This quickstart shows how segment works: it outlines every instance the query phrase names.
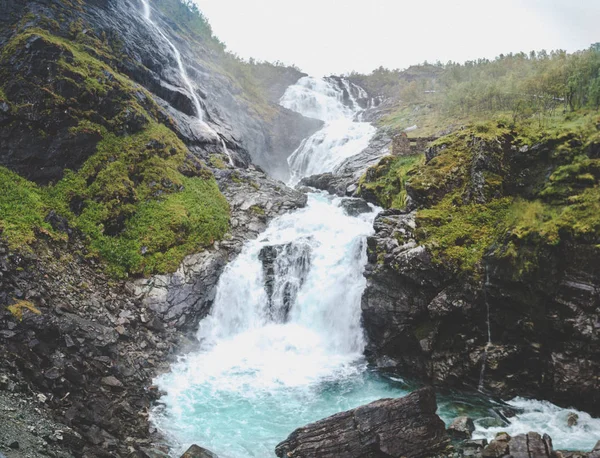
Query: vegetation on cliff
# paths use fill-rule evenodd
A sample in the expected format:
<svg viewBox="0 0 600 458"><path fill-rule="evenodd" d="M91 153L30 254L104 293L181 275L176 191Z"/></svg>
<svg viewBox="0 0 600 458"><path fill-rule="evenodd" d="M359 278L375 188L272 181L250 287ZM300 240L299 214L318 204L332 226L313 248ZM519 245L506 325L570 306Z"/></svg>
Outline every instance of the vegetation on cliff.
<svg viewBox="0 0 600 458"><path fill-rule="evenodd" d="M63 160L73 170L58 168L41 177L35 175L35 167L23 166L22 171L39 180L36 184L5 168L0 168L0 189L5 197L0 204L0 228L12 249L27 249L42 233L54 238L66 238L67 227L79 231L87 242L88 253L104 260L110 273L116 277L174 271L185 255L195 252L221 238L228 229L229 208L209 169L194 157L169 126L171 121L163 116L147 91L114 68L117 59L110 45L88 30L82 35L82 23L72 23L66 36L38 27L25 27L4 47L0 60L0 72L3 82L0 97L9 110L4 128L10 136L25 135L36 142L32 147L53 149L45 140L61 139L60 147L67 155Z"/></svg>
<svg viewBox="0 0 600 458"><path fill-rule="evenodd" d="M439 139L428 150L429 161L413 168L405 175L404 186L390 186L397 172L389 165L413 162L412 157L385 158L362 178L361 188L377 190L380 205L403 209L408 194L417 210L417 235L420 243L427 245L437 261L458 273L481 273L485 256L501 256L515 266L515 276L525 275L536 267L536 253L540 247L549 247L574 241L588 245L591 250L598 250L600 243L600 158L600 115L583 110L552 126L541 127L534 121L509 124L502 121L491 121L471 126Z"/></svg>

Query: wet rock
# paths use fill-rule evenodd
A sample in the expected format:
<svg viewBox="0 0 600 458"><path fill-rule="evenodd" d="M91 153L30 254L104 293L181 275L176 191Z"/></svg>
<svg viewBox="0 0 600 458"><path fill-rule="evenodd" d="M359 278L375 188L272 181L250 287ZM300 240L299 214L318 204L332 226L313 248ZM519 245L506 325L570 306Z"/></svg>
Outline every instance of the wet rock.
<svg viewBox="0 0 600 458"><path fill-rule="evenodd" d="M341 200L341 206L344 210L347 215L352 216L357 216L363 213L369 213L374 210L369 206L367 202L362 199L354 199L346 198Z"/></svg>
<svg viewBox="0 0 600 458"><path fill-rule="evenodd" d="M443 423L435 413L436 409L435 393L432 388L423 388L403 398L397 399L385 399L348 411L340 413L298 429L276 447L277 457L317 458L336 457L356 458L370 456L386 456L423 457L432 455L445 449L449 442Z"/></svg>
<svg viewBox="0 0 600 458"><path fill-rule="evenodd" d="M459 447L462 453L462 456L465 457L482 458L482 452L484 448L487 444L487 439L479 439L477 440L466 440L460 443Z"/></svg>
<svg viewBox="0 0 600 458"><path fill-rule="evenodd" d="M180 458L218 458L218 456L208 450L203 448L196 445L192 445Z"/></svg>
<svg viewBox="0 0 600 458"><path fill-rule="evenodd" d="M108 377L104 377L101 381L103 385L108 386L112 388L116 388L118 389L123 388L123 383L113 376L109 376Z"/></svg>
<svg viewBox="0 0 600 458"><path fill-rule="evenodd" d="M265 283L265 289L268 299L271 319L277 322L286 322L289 311L295 302L298 292L303 285L310 271L311 259L311 250L308 240L304 242L296 242L280 245L264 246L257 256L262 263Z"/></svg>
<svg viewBox="0 0 600 458"><path fill-rule="evenodd" d="M575 413L572 412L568 414L567 419L567 425L570 427L576 426L578 424L579 416Z"/></svg>
<svg viewBox="0 0 600 458"><path fill-rule="evenodd" d="M473 421L470 417L462 416L457 418L452 422L448 428L448 433L452 438L462 440L467 439L471 439L473 431L475 431L475 426Z"/></svg>
<svg viewBox="0 0 600 458"><path fill-rule="evenodd" d="M522 434L512 437L509 443L509 453L514 458L529 458L534 456L541 458L546 457L550 458L555 456L553 451L551 438L546 435L542 437L539 433L531 432L526 434Z"/></svg>
<svg viewBox="0 0 600 458"><path fill-rule="evenodd" d="M496 458L505 456L508 452L508 444L510 440L510 436L505 433L499 433L491 443L484 448L482 455L485 458Z"/></svg>

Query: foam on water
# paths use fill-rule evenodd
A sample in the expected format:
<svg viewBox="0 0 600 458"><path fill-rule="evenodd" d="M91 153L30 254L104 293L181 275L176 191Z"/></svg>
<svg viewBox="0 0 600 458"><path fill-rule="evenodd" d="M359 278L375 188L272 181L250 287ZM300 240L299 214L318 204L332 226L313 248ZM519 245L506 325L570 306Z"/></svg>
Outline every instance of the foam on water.
<svg viewBox="0 0 600 458"><path fill-rule="evenodd" d="M542 434L546 433L552 438L555 449L590 451L600 439L600 419L594 419L589 414L572 409L564 409L546 401L531 400L518 397L507 403L521 412L514 417L510 418L510 425L499 427L486 428L476 421L476 430L473 438L485 438L489 440L493 439L498 432L506 432L512 436L533 431ZM569 427L567 420L570 413L576 413L578 417L577 425Z"/></svg>

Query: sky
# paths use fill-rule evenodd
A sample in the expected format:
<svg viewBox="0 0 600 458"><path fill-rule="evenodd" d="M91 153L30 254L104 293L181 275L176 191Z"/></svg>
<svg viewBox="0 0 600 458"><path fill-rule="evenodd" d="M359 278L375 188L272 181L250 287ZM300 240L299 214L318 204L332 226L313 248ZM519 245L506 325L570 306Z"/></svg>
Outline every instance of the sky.
<svg viewBox="0 0 600 458"><path fill-rule="evenodd" d="M402 69L416 63L452 60L458 62L480 58L493 58L502 53L537 50L564 49L571 52L600 41L600 0L362 0L194 0L212 25L215 35L226 44L228 49L241 57L294 64L313 76L347 73L353 71L368 73L379 66Z"/></svg>

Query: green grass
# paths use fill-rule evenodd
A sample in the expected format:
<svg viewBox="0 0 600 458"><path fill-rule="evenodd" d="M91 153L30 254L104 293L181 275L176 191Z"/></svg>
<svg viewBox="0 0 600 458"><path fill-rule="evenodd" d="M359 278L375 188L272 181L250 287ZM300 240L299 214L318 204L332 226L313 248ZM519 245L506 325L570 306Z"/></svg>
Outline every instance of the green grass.
<svg viewBox="0 0 600 458"><path fill-rule="evenodd" d="M506 232L506 221L512 199L508 198L497 199L485 204L473 204L463 205L450 195L431 208L420 210L417 214L417 233L420 241L429 247L436 261L457 272L476 273L479 269L482 258L491 245Z"/></svg>
<svg viewBox="0 0 600 458"><path fill-rule="evenodd" d="M0 167L0 211L0 235L8 241L10 248L15 249L26 247L35 240L39 233L54 234L49 224L44 221L48 211L42 195L43 191L35 184L28 181L16 174L3 167Z"/></svg>
<svg viewBox="0 0 600 458"><path fill-rule="evenodd" d="M571 115L542 128L532 123L523 123L517 126L494 120L478 123L436 141L437 155L426 164L420 163L406 175L405 187L417 200L417 237L420 243L428 247L436 262L458 274L481 275L484 255L499 256L511 261L517 277L537 269L539 252L572 241L589 245L593 250L600 246L600 160L589 156L588 151L599 142L598 116L584 111L577 116ZM369 173L377 179L369 185L384 196L383 202L391 206L402 198L401 188L389 180L392 161L388 158ZM483 153L486 165L483 170L483 201L474 201L471 194L473 161ZM513 162L513 153L529 168L537 167L541 173L535 171L529 178L540 182L528 183L526 194L520 195L521 162ZM370 181L367 173L362 182Z"/></svg>

